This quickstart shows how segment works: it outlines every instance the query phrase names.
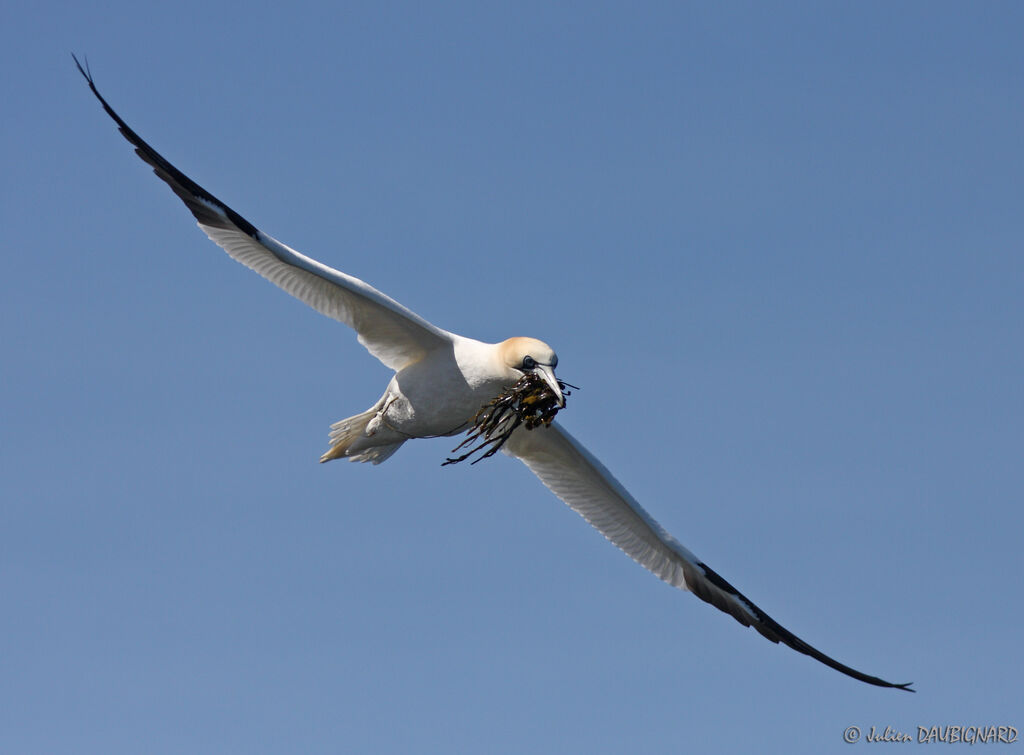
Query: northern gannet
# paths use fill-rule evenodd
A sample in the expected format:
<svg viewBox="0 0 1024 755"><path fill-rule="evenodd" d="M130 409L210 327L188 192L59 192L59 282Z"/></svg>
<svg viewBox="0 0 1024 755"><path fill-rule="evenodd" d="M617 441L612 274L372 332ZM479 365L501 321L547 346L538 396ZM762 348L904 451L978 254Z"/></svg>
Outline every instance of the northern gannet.
<svg viewBox="0 0 1024 755"><path fill-rule="evenodd" d="M128 126L99 93L88 70L74 60L99 102L140 156L189 208L203 231L230 256L321 313L355 329L359 342L395 373L382 396L369 410L331 425L331 447L320 460L345 459L380 464L409 439L457 434L467 429L478 409L527 374L539 376L554 392L561 407L565 402L554 372L557 355L545 342L530 338L511 338L496 344L483 343L438 328L364 282L303 255L267 235L174 167ZM672 586L689 591L775 643L781 642L849 676L872 685L913 691L908 683L896 684L862 673L827 656L786 630L664 530L594 456L555 421L531 431L517 428L501 450L523 462L554 493L632 559Z"/></svg>

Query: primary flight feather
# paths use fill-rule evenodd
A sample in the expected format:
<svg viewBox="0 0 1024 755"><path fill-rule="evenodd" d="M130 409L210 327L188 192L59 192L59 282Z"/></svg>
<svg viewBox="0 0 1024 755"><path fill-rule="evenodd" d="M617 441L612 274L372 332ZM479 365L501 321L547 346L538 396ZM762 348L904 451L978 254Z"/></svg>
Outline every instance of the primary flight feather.
<svg viewBox="0 0 1024 755"><path fill-rule="evenodd" d="M174 167L128 126L99 93L89 72L75 57L75 62L99 102L140 156L188 207L205 233L230 256L321 313L354 329L361 344L395 373L382 396L368 410L332 425L331 446L320 461L342 458L380 464L409 439L454 435L468 430L481 409L526 376L542 386L557 408L565 405L561 382L555 377L556 353L540 340L518 337L490 345L440 329L364 282L303 255L267 235ZM691 592L777 644L781 642L849 676L872 685L910 690L908 684L895 684L856 670L827 656L787 631L664 530L591 453L550 417L533 430L518 426L504 441L502 451L522 461L554 493L639 564L669 584Z"/></svg>

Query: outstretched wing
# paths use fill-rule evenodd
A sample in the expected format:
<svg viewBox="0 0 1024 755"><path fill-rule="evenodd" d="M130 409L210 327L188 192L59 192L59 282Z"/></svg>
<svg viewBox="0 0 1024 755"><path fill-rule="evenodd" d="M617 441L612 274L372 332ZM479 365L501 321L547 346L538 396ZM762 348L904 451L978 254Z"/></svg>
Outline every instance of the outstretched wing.
<svg viewBox="0 0 1024 755"><path fill-rule="evenodd" d="M524 462L548 488L635 561L669 584L692 592L698 597L732 616L744 626L752 626L763 636L775 643L781 642L849 676L869 684L912 691L908 684L894 684L851 668L820 652L781 626L681 544L656 522L593 455L555 422L550 427L516 431L504 446L504 451Z"/></svg>
<svg viewBox="0 0 1024 755"><path fill-rule="evenodd" d="M165 159L126 124L99 93L90 74L75 57L75 62L94 94L142 159L152 167L157 176L167 183L197 219L199 227L232 257L319 312L353 328L362 344L388 367L397 371L420 360L428 351L451 344L451 334L431 324L363 281L333 269L299 253L264 233L185 175Z"/></svg>

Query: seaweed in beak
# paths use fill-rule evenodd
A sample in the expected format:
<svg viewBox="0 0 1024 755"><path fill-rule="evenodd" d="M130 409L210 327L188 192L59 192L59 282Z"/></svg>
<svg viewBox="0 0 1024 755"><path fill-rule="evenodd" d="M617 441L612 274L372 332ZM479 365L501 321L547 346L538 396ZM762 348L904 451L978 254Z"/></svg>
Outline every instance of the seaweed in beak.
<svg viewBox="0 0 1024 755"><path fill-rule="evenodd" d="M478 452L483 452L471 465L496 454L515 430L522 424L528 430L549 425L559 410L565 406L568 388L578 389L556 378L550 367L539 366L534 370L528 372L514 385L484 406L476 414L464 440L452 450L453 454L470 445L469 450L455 458L448 457L442 466L461 462Z"/></svg>
<svg viewBox="0 0 1024 755"><path fill-rule="evenodd" d="M542 378L555 396L558 408L564 408L565 404L565 399L562 390L560 381L556 378L552 367L548 365L539 364L531 371L536 375Z"/></svg>

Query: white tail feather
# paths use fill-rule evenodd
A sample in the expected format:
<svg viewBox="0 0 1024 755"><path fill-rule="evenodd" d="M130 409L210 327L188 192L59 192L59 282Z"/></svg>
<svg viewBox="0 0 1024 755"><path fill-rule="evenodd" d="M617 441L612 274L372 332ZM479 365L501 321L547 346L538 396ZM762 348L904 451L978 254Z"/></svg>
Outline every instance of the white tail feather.
<svg viewBox="0 0 1024 755"><path fill-rule="evenodd" d="M320 459L321 463L340 458L347 458L351 461L368 462L378 464L389 458L405 441L391 442L382 438L380 443L374 443L373 437L366 434L367 427L381 409L382 401L360 414L332 423L329 438L332 447Z"/></svg>

